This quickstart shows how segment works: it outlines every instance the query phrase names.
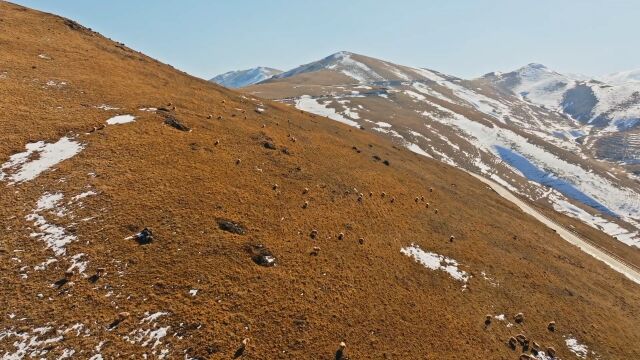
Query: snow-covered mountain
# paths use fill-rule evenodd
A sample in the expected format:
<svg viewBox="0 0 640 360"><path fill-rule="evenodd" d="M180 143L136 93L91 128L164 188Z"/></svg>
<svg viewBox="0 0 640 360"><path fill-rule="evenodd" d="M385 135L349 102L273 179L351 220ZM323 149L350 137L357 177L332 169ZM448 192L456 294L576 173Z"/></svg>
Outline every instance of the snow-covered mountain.
<svg viewBox="0 0 640 360"><path fill-rule="evenodd" d="M512 92L526 101L557 111L562 112L583 123L602 128L608 127L609 131L624 130L640 125L640 71L633 71L614 74L600 81L593 79L581 79L573 76L561 74L539 64L530 64L512 72L504 73L490 73L483 77L503 89Z"/></svg>
<svg viewBox="0 0 640 360"><path fill-rule="evenodd" d="M232 71L222 74L216 76L209 80L229 88L238 88L247 86L258 83L270 78L275 75L282 73L282 71L277 69L266 67L256 67L251 69Z"/></svg>
<svg viewBox="0 0 640 360"><path fill-rule="evenodd" d="M530 64L512 72L504 73L491 73L483 76L480 82L487 82L532 104L538 105L565 115L585 125L585 136L581 138L587 148L591 149L596 157L629 165L631 171L638 174L640 161L640 70L615 73L600 80L579 78L574 76L561 74L539 64Z"/></svg>
<svg viewBox="0 0 640 360"><path fill-rule="evenodd" d="M399 65L366 56L343 51L285 72L259 84L244 89L249 93L280 100L301 109L390 137L398 144L415 152L490 178L520 194L603 231L628 245L640 247L640 183L634 174L633 159L640 159L636 152L640 145L640 138L634 130L618 126L625 119L633 119L636 106L633 95L620 85L615 86L577 76L560 74L539 64L531 64L510 73L492 73L478 79L466 80L427 69ZM620 144L617 137L631 135ZM606 124L597 119L607 118Z"/></svg>

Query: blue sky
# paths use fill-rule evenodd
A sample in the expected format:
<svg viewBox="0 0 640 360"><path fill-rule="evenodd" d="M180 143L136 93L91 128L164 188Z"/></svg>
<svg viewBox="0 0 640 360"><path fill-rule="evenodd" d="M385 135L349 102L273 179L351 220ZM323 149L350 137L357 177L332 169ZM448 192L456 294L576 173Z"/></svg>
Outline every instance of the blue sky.
<svg viewBox="0 0 640 360"><path fill-rule="evenodd" d="M461 77L475 77L494 70L510 70L532 62L537 62L562 72L579 73L598 76L618 71L640 68L640 54L638 20L640 0L556 0L552 1L488 0L435 1L417 0L315 0L244 0L214 1L120 0L98 1L76 0L16 0L19 4L71 18L111 38L194 75L207 78L229 70L261 66L270 66L285 70L319 59L337 51L345 50L380 58L405 65L425 67Z"/></svg>

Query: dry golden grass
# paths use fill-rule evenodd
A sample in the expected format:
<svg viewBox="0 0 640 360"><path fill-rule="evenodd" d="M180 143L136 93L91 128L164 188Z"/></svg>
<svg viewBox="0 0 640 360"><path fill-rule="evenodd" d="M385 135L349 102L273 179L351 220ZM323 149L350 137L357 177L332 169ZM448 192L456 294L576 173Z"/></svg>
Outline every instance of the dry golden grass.
<svg viewBox="0 0 640 360"><path fill-rule="evenodd" d="M639 287L567 243L463 172L395 147L380 137L264 100L253 100L187 75L59 18L0 2L0 58L1 88L0 163L35 139L53 141L65 135L74 136L86 146L80 154L31 181L15 185L0 184L1 298L3 306L0 331L84 324L90 335L85 337L69 332L44 357L57 358L66 349L75 349L77 358L88 358L101 340L105 360L169 349L169 358L229 359L245 337L252 339L243 356L247 359L331 359L341 340L352 359L459 359L468 358L517 359L519 354L506 346L508 338L522 332L542 345L555 347L562 359L574 358L564 345L563 336L573 335L606 359L639 359L637 315L640 311ZM33 222L25 219L44 192L62 192L66 199L86 190L88 186L99 194L83 199L84 207L68 205L76 219L51 217L79 238L67 246L68 254L85 253L89 276L102 266L107 272L95 285L76 273L73 285L55 289L49 285L62 277L70 262L64 256L43 271L28 270L27 279L19 277L23 266L29 269L54 255L32 236ZM442 271L430 271L399 252L411 243L458 260L462 269L473 274L467 289ZM171 328L155 350L122 338L146 324L139 324L146 312L169 312L157 322ZM193 129L182 133L163 124L163 113L138 111L139 107L164 106L177 106L170 113ZM264 244L278 259L275 268L255 265L245 245ZM136 122L85 133L118 112L137 115ZM485 330L485 314L506 314L509 319L524 311L526 323L508 328L498 320ZM244 236L219 230L217 218L230 219L247 227ZM125 238L147 226L153 229L154 242L144 246ZM15 337L0 338L0 353L14 350ZM131 315L112 331L105 329L123 310ZM105 103L122 109L107 112L93 107ZM60 88L44 85L49 79L68 83ZM545 325L555 319L558 331L548 332ZM264 139L271 139L278 149L265 149ZM372 159L373 154L390 161L390 167ZM413 199L424 194L431 208ZM261 101L266 109L261 115L253 110ZM496 286L482 278L483 271L500 285ZM315 242L308 236L313 228L319 232ZM314 246L322 248L317 256L309 256ZM364 202L357 202L357 192L364 193ZM51 60L38 58L44 52Z"/></svg>

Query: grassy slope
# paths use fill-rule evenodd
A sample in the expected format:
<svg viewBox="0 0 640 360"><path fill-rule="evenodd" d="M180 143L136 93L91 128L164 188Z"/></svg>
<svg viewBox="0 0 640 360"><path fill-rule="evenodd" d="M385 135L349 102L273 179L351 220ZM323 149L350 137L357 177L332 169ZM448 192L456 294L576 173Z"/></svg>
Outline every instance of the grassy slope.
<svg viewBox="0 0 640 360"><path fill-rule="evenodd" d="M2 314L2 329L69 326L80 321L89 329L90 336L78 337L72 332L50 350L49 356L73 348L78 356L88 355L100 341L107 340L101 351L105 358L153 351L122 338L140 326L145 311L171 313L159 321L170 329L158 348L169 349L171 357L229 358L244 337L252 338L246 359L330 359L340 340L346 340L352 359L415 359L424 357L450 359L478 356L511 360L518 356L504 344L508 337L523 332L542 344L555 347L564 360L573 358L563 345L563 337L571 333L607 359L627 359L640 356L633 343L640 338L640 330L633 319L640 310L638 287L573 247L462 172L392 146L380 137L265 101L265 114L254 113L255 102L202 80L195 79L83 29L74 29L60 18L0 2L0 72L6 71L6 78L0 80L2 115L0 119L0 162L34 140L54 140L72 133L87 146L83 152L30 182L0 188L0 217L2 250L0 299L13 319ZM62 291L49 287L70 265L63 257L43 271L30 271L26 280L19 277L20 267L37 265L53 255L39 241L29 237L33 227L25 218L43 192L62 192L67 198L85 190L87 185L99 193L72 210L77 218L96 216L86 223L63 217L55 221L74 231L79 240L67 246L68 253L86 253L89 274L103 266L108 273L94 285L79 276ZM474 274L467 291L444 273L427 270L399 252L400 248L411 243L458 260L463 269ZM190 134L164 126L161 114L137 111L141 106L162 106L169 102L176 105L175 116L193 128ZM114 114L93 107L105 103L137 116L137 122L84 134ZM279 265L270 269L256 266L243 248L248 243L263 243L277 256ZM485 313L512 315L522 310L528 316L525 325L508 328L498 321L487 331L482 327ZM219 216L243 223L249 229L243 237L220 231L214 221ZM157 241L144 247L124 238L146 226L153 228ZM307 235L313 228L319 231L320 256L308 255L314 245ZM123 310L132 316L112 332L104 329ZM13 349L14 338L0 338L0 353ZM279 150L265 150L260 141L270 136ZM551 334L544 329L548 320L558 321L559 331ZM61 88L44 86L50 79L69 83ZM426 196L432 207L412 201L417 194ZM496 287L481 278L483 270L500 284ZM390 161L391 167L372 160L374 154ZM366 194L363 204L356 201L355 189ZM342 242L335 238L340 231L347 235ZM199 288L195 298L187 292ZM37 58L44 52L51 60ZM291 155L279 151L285 145Z"/></svg>

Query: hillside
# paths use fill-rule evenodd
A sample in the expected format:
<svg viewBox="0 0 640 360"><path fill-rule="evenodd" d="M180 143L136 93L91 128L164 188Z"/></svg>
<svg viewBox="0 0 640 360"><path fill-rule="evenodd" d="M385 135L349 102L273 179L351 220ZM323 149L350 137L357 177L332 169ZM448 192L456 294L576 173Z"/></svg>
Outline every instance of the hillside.
<svg viewBox="0 0 640 360"><path fill-rule="evenodd" d="M636 319L640 309L639 286L578 249L461 170L411 152L370 131L363 131L286 105L235 92L181 72L66 19L3 2L0 6L0 88L2 92L0 126L0 264L2 312L0 324L0 353L3 359L42 358L113 359L117 358L230 359L236 354L243 359L333 359L341 341L350 359L462 359L466 358L519 359L523 347L509 348L509 338L523 333L530 341L528 353L539 344L538 359L547 359L552 347L558 358L632 359L640 357L640 351L633 345L640 337ZM550 321L556 322L555 332L547 329ZM517 313L523 313L523 322L514 321Z"/></svg>
<svg viewBox="0 0 640 360"><path fill-rule="evenodd" d="M636 264L640 264L640 182L625 164L599 159L591 145L600 133L590 125L585 125L563 113L528 101L487 79L465 80L430 70L399 65L357 54L341 52L281 74L260 84L244 88L247 93L278 100L304 110L327 116L337 121L376 132L417 153L478 174L496 181L514 192L551 210L558 222L566 221L559 213L580 220L570 226L610 250ZM532 64L520 73L533 73L549 82L562 76L538 64ZM505 76L511 85L516 82L516 76ZM533 75L526 78L532 84ZM623 133L610 133L617 137Z"/></svg>

